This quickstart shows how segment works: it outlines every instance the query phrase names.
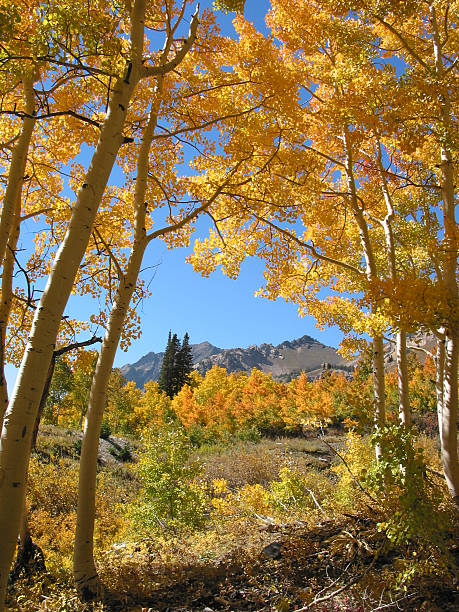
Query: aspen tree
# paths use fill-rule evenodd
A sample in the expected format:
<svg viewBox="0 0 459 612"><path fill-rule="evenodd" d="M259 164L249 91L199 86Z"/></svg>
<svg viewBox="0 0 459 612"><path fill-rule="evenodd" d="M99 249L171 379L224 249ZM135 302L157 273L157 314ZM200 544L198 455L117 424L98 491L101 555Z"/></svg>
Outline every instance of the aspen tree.
<svg viewBox="0 0 459 612"><path fill-rule="evenodd" d="M401 421L409 421L406 369L406 330L446 328L447 346L442 394L443 452L446 478L452 494L456 497L457 449L456 439L457 381L455 328L457 319L456 242L453 146L457 146L457 114L457 60L451 26L457 14L457 3L338 2L297 3L274 0L267 20L279 42L279 52L245 20L238 19L239 50L234 53L233 72L248 81L245 95L258 99L269 91L271 109L263 108L256 117L227 124L225 133L227 156L249 143L257 150L253 158L259 163L244 168L247 179L243 189L223 195L215 229L207 240L197 244L193 262L206 274L220 264L229 276L236 276L244 255L257 255L267 260L265 296L298 300L303 312L316 315L321 323L341 323L346 334L365 332L374 336L375 417L380 426L384 423L384 376L383 333L392 328L398 329L398 358ZM363 294L363 298L346 299L336 296L322 302L313 297L328 284L338 293ZM403 78L387 58L406 66ZM231 201L243 202L239 216L234 216ZM423 296L429 287L436 300L429 305ZM426 121L426 104L434 122ZM216 156L214 165L226 163Z"/></svg>
<svg viewBox="0 0 459 612"><path fill-rule="evenodd" d="M194 66L186 66L183 75L175 76L178 100L174 100L172 77L159 74L153 91L141 94L152 101L147 124L143 130L136 160L135 190L132 194L126 186L123 198L131 205L134 213L132 242L125 267L117 261L114 252L109 253L118 275L118 284L116 288L106 326L106 331L93 378L85 424L80 463L78 504L74 554L74 578L81 600L99 599L103 596L104 588L98 576L94 561L93 548L97 459L99 434L106 402L107 388L115 356L129 312L130 304L138 283L139 274L146 247L157 238L166 239L171 247L188 243L192 225L199 215L206 213L222 192L231 186L232 177L237 173L242 160L234 164L221 179L221 183L212 185L213 193L200 200L199 193L200 177L175 182L176 198L187 188L194 204L170 213L167 226L148 232L153 223L155 210L163 205L168 183L174 184L174 167L181 157L173 138L176 133L189 134L191 139L200 139L202 131L218 120L211 103L203 98L200 105L196 105L194 115L190 111L184 91L185 83L189 78L191 93L196 98L201 87L204 92L210 88L207 82L200 85L201 77L197 78L188 73ZM158 62L159 67L167 62L173 43L173 36L183 12L174 26L168 14L165 21L166 42ZM179 117L187 117L186 123L163 135L158 126L158 121L163 114L168 118L173 112ZM213 45L204 37L200 43L205 51L197 49L195 54L191 53L184 63L205 61L206 48ZM220 79L219 66L215 65L204 78ZM161 183L161 164L164 165L164 187ZM223 81L219 86L223 91L228 85ZM108 246L100 232L99 237Z"/></svg>
<svg viewBox="0 0 459 612"><path fill-rule="evenodd" d="M1 234L8 241L2 259L0 318L0 423L9 400L3 368L8 360L18 366L22 358L18 354L25 344L32 320L32 310L36 303L34 285L38 278L46 274L48 263L47 259L58 223L68 222L67 200L62 194L61 168L80 152L82 140L91 139L89 127L94 131L94 121L84 116L84 110L99 94L90 93L79 85L81 79L89 79L92 70L82 60L76 66L62 61L61 48L71 48L73 61L81 60L81 43L73 28L70 34L69 16L64 7L32 0L19 4L13 1L2 13L2 48L0 52L0 86L2 94L0 130L1 136L0 162L6 177L6 184L2 199ZM23 249L17 250L22 224L32 219L47 223L46 238L43 231L36 232L36 249L25 263ZM99 55L103 55L106 45L103 32L99 32L100 21L90 11L89 20L95 20L92 41L99 49ZM13 280L13 273L19 270L27 285L26 289ZM69 330L72 322L66 319L65 324Z"/></svg>
<svg viewBox="0 0 459 612"><path fill-rule="evenodd" d="M445 73L453 65L450 59L446 67L444 57L445 49L448 39L448 34L440 35L440 26L446 26L448 17L447 11L443 16L443 25L438 21L435 1L429 5L435 64L435 77L439 84L438 96L440 115L440 124L444 132L440 140L440 162L439 174L441 190L444 231L444 253L443 273L452 315L447 322L446 327L444 390L440 416L443 466L447 483L452 495L459 505L459 461L457 439L458 404L459 400L458 387L459 343L459 300L457 280L457 261L458 247L457 226L455 212L457 198L456 193L452 145L457 128L453 121L453 109L448 86L444 81Z"/></svg>
<svg viewBox="0 0 459 612"><path fill-rule="evenodd" d="M438 223L436 239L438 249L432 255L436 283L443 300L437 315L437 325L427 323L439 340L437 367L443 368L443 372L437 371L437 381L443 391L438 390L438 407L443 466L447 484L454 499L459 499L459 462L457 446L458 386L458 344L459 340L458 315L457 261L458 243L455 210L457 198L455 160L457 153L457 122L458 88L457 41L452 28L458 15L458 2L434 0L426 3L416 1L405 4L390 2L384 7L375 2L360 2L358 8L381 39L382 46L389 49L395 44L398 58L405 64L404 98L396 98L393 110L399 122L396 132L400 160L407 167L411 166L418 178L417 190L421 197L432 190L436 192L432 215ZM415 170L416 163L421 170L418 175ZM443 360L443 340L445 352Z"/></svg>
<svg viewBox="0 0 459 612"><path fill-rule="evenodd" d="M22 88L22 99L19 107L23 109L19 132L10 138L11 124L4 131L7 139L2 148L8 150L11 146L11 156L5 189L2 199L2 208L0 218L0 262L2 266L1 298L0 307L0 426L8 403L8 396L4 369L6 334L7 324L12 304L12 279L14 263L14 254L19 236L19 228L21 211L22 189L25 180L27 156L36 122L35 116L37 108L34 90L34 84L39 76L39 71L33 62L23 62L22 71L16 69L13 79L0 79L0 85L5 101L17 97L10 91L13 82L13 89ZM27 45L21 44L21 30L35 24L33 10L25 11L18 25L13 5L7 29L7 37L3 31L4 40L3 56L9 53L22 53ZM14 100L15 109L18 101Z"/></svg>
<svg viewBox="0 0 459 612"><path fill-rule="evenodd" d="M115 357L132 296L135 290L145 250L151 241L180 231L208 209L224 188L228 186L231 177L239 166L229 172L228 177L209 199L174 223L150 233L146 231L147 208L145 204L149 169L148 156L158 115L158 107L151 110L149 122L144 135L138 157L136 186L134 198L135 216L134 239L125 271L121 275L107 325L106 332L98 358L92 382L83 438L80 461L77 520L74 551L74 579L80 598L84 601L102 598L104 591L94 563L93 550L94 542L95 498L98 449L100 431L106 400L107 388ZM162 79L158 80L158 92L162 91Z"/></svg>
<svg viewBox="0 0 459 612"><path fill-rule="evenodd" d="M44 292L36 310L29 340L4 421L0 449L0 537L2 541L0 556L0 597L2 609L9 569L14 552L19 525L27 475L31 434L45 380L55 343L61 317L73 286L73 282L90 237L97 209L121 145L125 142L123 127L131 98L140 79L155 77L173 70L190 48L195 38L198 23L197 15L193 18L189 35L174 57L160 67L146 63L143 56L146 13L146 3L142 0L136 0L128 10L130 26L130 46L124 68L112 84L111 93L106 115L100 129L100 135L90 164L79 190L65 237L56 255Z"/></svg>

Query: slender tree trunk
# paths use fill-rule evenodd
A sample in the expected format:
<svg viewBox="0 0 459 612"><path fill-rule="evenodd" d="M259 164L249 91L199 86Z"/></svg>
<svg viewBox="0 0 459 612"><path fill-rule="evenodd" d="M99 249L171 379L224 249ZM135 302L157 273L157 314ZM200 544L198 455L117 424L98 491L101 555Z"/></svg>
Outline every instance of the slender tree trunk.
<svg viewBox="0 0 459 612"><path fill-rule="evenodd" d="M0 311L0 426L1 428L8 403L8 392L4 369L5 358L6 332L13 299L12 280L14 269L14 253L16 249L20 231L20 222L22 198L22 189L25 178L26 163L31 140L36 121L35 116L35 99L32 79L24 78L23 83L25 112L27 116L23 119L21 134L13 151L6 189L2 204L2 211L0 221L0 260L3 264Z"/></svg>
<svg viewBox="0 0 459 612"><path fill-rule="evenodd" d="M360 239L366 266L366 275L369 282L376 278L377 274L377 269L374 255L369 233L368 225L358 201L355 181L353 169L353 163L352 148L350 144L349 132L347 128L344 133L345 153L346 151L345 165L349 200L354 217L359 229ZM374 420L376 433L385 425L385 378L383 336L373 336L373 376L374 398ZM382 456L382 450L379 444L375 448L377 460Z"/></svg>
<svg viewBox="0 0 459 612"><path fill-rule="evenodd" d="M381 181L381 185L387 213L382 223L384 229L386 246L387 261L391 279L396 283L398 278L396 263L396 253L392 226L395 213L384 166L382 160L382 152L381 143L378 141L377 163ZM397 373L399 396L399 419L402 424L406 426L410 426L411 420L409 394L409 383L407 357L407 347L406 334L405 330L400 329L396 336L396 353Z"/></svg>
<svg viewBox="0 0 459 612"><path fill-rule="evenodd" d="M8 392L4 368L5 368L6 335L8 323L12 306L13 296L12 282L14 269L14 253L16 249L20 230L20 222L19 215L16 215L9 239L5 256L3 263L1 286L0 319L0 427L2 426L4 417L8 404Z"/></svg>
<svg viewBox="0 0 459 612"><path fill-rule="evenodd" d="M17 378L16 385L4 419L0 448L0 542L0 612L3 608L9 569L16 545L16 537L18 533L27 477L31 438L38 408L54 347L62 315L72 288L79 265L88 244L97 210L120 147L124 139L122 132L130 99L140 77L141 65L138 57L130 69L129 78L119 78L113 89L108 113L101 130L100 138L76 201L65 237L57 253L42 297L36 310L27 346ZM141 38L143 44L143 19L142 15ZM136 40L137 49L143 48Z"/></svg>
<svg viewBox="0 0 459 612"><path fill-rule="evenodd" d="M431 3L430 9L435 67L435 74L437 78L441 133L439 146L440 154L439 175L441 188L444 231L443 248L443 279L448 295L448 301L451 313L445 326L446 333L445 364L443 386L443 398L440 423L443 465L446 481L452 496L459 504L459 464L457 444L458 384L459 330L458 314L459 302L457 279L457 265L458 245L457 228L455 212L456 205L453 156L450 149L450 141L457 131L457 126L453 123L450 93L443 83L445 72L442 53L443 45L440 34L435 5Z"/></svg>
<svg viewBox="0 0 459 612"><path fill-rule="evenodd" d="M443 411L444 395L444 379L445 357L445 341L444 337L445 333L445 329L441 327L440 332L441 336L437 338L437 345L435 357L436 379L435 383L436 389L437 408L438 424L441 448L443 447L442 434Z"/></svg>
<svg viewBox="0 0 459 612"><path fill-rule="evenodd" d="M444 387L442 417L442 458L446 481L452 496L459 504L459 462L457 444L458 386L459 327L457 316L459 305L457 281L457 247L458 243L456 231L455 206L453 163L451 152L443 146L441 152L441 169L444 225L445 229L444 244L444 280L447 291L451 315L445 326L446 332Z"/></svg>
<svg viewBox="0 0 459 612"><path fill-rule="evenodd" d="M101 425L106 402L106 394L115 356L132 296L135 289L144 253L149 241L147 237L145 224L147 211L145 204L149 167L149 152L157 123L164 77L159 77L157 85L158 98L155 105L151 110L149 120L144 133L137 161L137 174L134 198L135 213L134 240L125 273L119 270L119 282L113 306L111 310L105 336L101 347L92 381L88 405L80 458L78 500L73 565L74 579L78 594L82 601L89 601L103 598L104 588L94 563L94 533L97 465L98 449ZM161 59L166 59L172 40L168 40Z"/></svg>
<svg viewBox="0 0 459 612"><path fill-rule="evenodd" d="M457 439L458 399L458 376L459 354L458 336L455 330L447 330L446 336L443 401L441 419L441 450L443 467L446 481L451 494L458 505L459 503L459 461Z"/></svg>
<svg viewBox="0 0 459 612"><path fill-rule="evenodd" d="M396 350L397 372L399 395L399 417L400 423L407 427L411 426L411 417L409 393L409 380L407 354L407 339L405 330L400 330L396 336Z"/></svg>
<svg viewBox="0 0 459 612"><path fill-rule="evenodd" d="M457 385L451 382L452 377L457 377L458 358L457 349L446 333L446 340L440 337L437 342L437 348L435 360L436 370L436 389L438 422L442 461L446 481L452 496L459 501L459 475L457 445L457 410L458 398L454 396ZM442 335L447 330L440 330Z"/></svg>
<svg viewBox="0 0 459 612"><path fill-rule="evenodd" d="M376 432L379 432L384 426L386 421L385 412L385 379L384 356L384 348L383 339L380 335L373 337L373 375L374 397L374 420ZM378 460L383 456L383 448L379 444L375 446L376 456Z"/></svg>
<svg viewBox="0 0 459 612"><path fill-rule="evenodd" d="M135 287L147 241L145 238L143 244L137 244L136 251L132 250L125 276L118 288L94 374L86 417L80 460L77 518L74 553L74 579L80 599L87 601L102 598L104 590L95 567L93 552L93 544L98 446L101 426L106 400L106 392L122 330L131 298Z"/></svg>
<svg viewBox="0 0 459 612"><path fill-rule="evenodd" d="M18 140L13 150L8 176L7 184L2 205L2 211L0 219L0 261L3 262L5 257L8 242L13 222L20 212L21 204L21 194L23 183L25 179L25 172L28 153L33 131L36 123L35 114L35 97L33 89L33 80L24 76L22 81L24 91L25 109L25 115L22 124L22 129Z"/></svg>
<svg viewBox="0 0 459 612"><path fill-rule="evenodd" d="M102 598L104 591L104 587L99 578L94 561L94 526L98 446L101 426L106 400L106 393L116 353L129 306L137 281L145 249L152 238L161 235L162 229L147 237L145 225L147 210L145 199L148 181L149 165L149 154L158 119L165 71L158 74L156 91L157 95L156 103L151 109L148 123L145 129L137 161L137 174L134 201L135 210L134 239L125 274L120 269L120 280L92 381L81 450L80 462L78 498L73 567L75 583L80 599L87 601ZM174 67L179 63L193 43L196 35L198 12L196 12L191 23L187 43L177 55ZM167 38L159 60L159 71L168 64L167 59L173 43L174 29L167 28ZM163 233L173 229L169 227ZM177 228L183 224L177 223ZM196 215L191 214L190 219Z"/></svg>

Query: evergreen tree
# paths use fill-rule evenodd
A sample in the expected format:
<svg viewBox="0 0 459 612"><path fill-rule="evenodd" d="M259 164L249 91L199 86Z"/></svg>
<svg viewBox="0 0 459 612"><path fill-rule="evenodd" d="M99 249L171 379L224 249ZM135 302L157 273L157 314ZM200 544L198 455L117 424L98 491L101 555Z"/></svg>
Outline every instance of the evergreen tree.
<svg viewBox="0 0 459 612"><path fill-rule="evenodd" d="M158 382L159 388L166 392L169 397L173 397L174 393L173 379L174 371L176 349L178 340L176 334L172 337L171 331L169 331L168 340L163 359L162 365Z"/></svg>
<svg viewBox="0 0 459 612"><path fill-rule="evenodd" d="M190 374L193 369L193 359L192 350L189 341L189 337L188 333L185 333L180 350L177 352L176 361L176 365L177 393L189 380Z"/></svg>
<svg viewBox="0 0 459 612"><path fill-rule="evenodd" d="M164 390L169 397L173 398L188 380L193 367L193 359L188 334L186 332L182 344L175 333L172 337L171 331L170 331L158 382L160 389Z"/></svg>

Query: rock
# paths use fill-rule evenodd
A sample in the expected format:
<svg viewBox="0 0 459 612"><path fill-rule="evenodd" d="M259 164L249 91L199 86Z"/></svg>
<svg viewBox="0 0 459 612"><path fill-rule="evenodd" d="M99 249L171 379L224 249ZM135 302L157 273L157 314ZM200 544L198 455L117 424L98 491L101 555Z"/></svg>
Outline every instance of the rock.
<svg viewBox="0 0 459 612"><path fill-rule="evenodd" d="M282 557L282 545L278 542L274 542L264 547L262 551L262 554L273 559L278 559Z"/></svg>

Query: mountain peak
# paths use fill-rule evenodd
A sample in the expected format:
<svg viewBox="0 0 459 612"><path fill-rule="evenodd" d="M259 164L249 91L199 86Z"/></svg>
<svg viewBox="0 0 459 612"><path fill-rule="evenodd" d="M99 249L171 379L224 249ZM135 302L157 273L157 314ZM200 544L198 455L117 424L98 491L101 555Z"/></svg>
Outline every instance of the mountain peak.
<svg viewBox="0 0 459 612"><path fill-rule="evenodd" d="M283 342L277 346L267 343L259 345L252 345L246 348L221 349L206 341L191 346L193 355L194 367L203 375L215 365L225 368L227 372L244 371L248 373L254 368L271 373L276 380L289 380L298 375L303 369L311 379L317 377L322 370L322 365L325 361L330 364L332 369L350 369L353 364L340 356L335 348L326 346L310 336L306 335L297 339ZM128 380L132 380L141 388L149 380L158 380L164 353L154 353L150 352L133 364L127 364L120 369L122 373Z"/></svg>

